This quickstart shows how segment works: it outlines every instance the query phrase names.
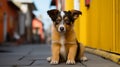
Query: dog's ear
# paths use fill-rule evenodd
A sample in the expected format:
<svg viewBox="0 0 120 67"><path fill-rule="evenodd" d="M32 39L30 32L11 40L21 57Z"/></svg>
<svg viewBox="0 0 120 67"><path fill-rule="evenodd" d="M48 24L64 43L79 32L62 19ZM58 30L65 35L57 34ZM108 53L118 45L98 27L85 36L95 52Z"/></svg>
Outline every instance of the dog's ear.
<svg viewBox="0 0 120 67"><path fill-rule="evenodd" d="M54 20L56 19L59 12L59 10L55 9L51 9L53 10L48 10L47 13L52 20L52 21L56 21Z"/></svg>
<svg viewBox="0 0 120 67"><path fill-rule="evenodd" d="M80 15L82 15L82 12L77 10L70 10L69 13L70 11L71 15L75 21L79 16Z"/></svg>

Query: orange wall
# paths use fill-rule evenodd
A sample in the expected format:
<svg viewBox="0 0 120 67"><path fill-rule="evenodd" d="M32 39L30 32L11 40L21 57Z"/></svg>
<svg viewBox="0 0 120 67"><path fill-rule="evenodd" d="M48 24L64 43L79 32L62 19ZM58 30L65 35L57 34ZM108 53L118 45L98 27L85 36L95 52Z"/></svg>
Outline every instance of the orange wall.
<svg viewBox="0 0 120 67"><path fill-rule="evenodd" d="M10 28L14 28L15 25L14 24L17 20L17 11L12 7L14 6L9 5L7 1L8 0L0 0L0 43L4 42L3 41L3 34L4 36L3 31L3 26L4 18L3 20L4 14L5 12L7 15L7 31L11 30L10 29ZM11 17L13 17L13 21L11 21ZM10 27L10 23L12 23L12 27Z"/></svg>

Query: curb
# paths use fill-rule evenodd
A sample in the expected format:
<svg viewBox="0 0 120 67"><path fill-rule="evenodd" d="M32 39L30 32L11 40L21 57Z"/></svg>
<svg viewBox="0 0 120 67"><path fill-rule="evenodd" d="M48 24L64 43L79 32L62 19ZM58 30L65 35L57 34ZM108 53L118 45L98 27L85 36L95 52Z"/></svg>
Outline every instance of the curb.
<svg viewBox="0 0 120 67"><path fill-rule="evenodd" d="M87 52L95 54L101 56L106 59L108 59L118 64L120 64L120 55L115 54L104 51L97 49L89 48L85 48L85 52L86 50Z"/></svg>

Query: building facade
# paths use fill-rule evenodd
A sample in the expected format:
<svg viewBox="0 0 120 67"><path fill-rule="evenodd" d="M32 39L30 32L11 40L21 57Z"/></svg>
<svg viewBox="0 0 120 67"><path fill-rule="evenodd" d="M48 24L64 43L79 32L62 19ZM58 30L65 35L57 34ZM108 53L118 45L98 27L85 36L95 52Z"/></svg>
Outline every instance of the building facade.
<svg viewBox="0 0 120 67"><path fill-rule="evenodd" d="M5 40L6 42L6 36L8 32L12 35L10 36L12 36L13 31L16 30L18 19L18 12L16 12L20 9L16 7L11 1L5 0L0 0L0 43L4 42Z"/></svg>

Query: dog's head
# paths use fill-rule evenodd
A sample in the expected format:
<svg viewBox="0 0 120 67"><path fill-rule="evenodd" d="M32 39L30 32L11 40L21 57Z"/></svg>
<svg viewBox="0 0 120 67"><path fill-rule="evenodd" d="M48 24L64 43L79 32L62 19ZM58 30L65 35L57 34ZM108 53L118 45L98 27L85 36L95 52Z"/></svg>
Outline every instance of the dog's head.
<svg viewBox="0 0 120 67"><path fill-rule="evenodd" d="M64 32L68 31L72 28L73 28L74 21L78 18L81 13L82 15L82 12L77 10L64 11L60 11L56 9L52 9L54 10L48 10L47 12L51 19L52 19L53 23L55 26L58 32Z"/></svg>

